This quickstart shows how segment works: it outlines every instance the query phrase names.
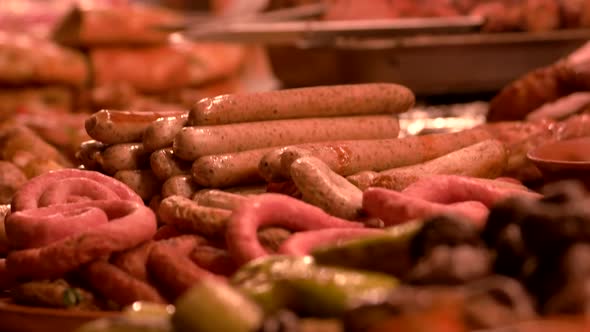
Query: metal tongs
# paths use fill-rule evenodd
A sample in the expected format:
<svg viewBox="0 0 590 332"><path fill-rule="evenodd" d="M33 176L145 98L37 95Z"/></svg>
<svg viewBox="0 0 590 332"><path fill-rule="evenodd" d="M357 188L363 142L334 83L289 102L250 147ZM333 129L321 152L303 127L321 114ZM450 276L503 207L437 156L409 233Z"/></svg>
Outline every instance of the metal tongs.
<svg viewBox="0 0 590 332"><path fill-rule="evenodd" d="M464 33L476 31L484 24L484 18L477 16L467 16L444 18L416 18L368 20L329 21L309 20L320 16L326 9L325 4L314 4L262 13L243 18L212 18L208 19L194 18L175 26L161 26L157 28L180 34L185 39L197 41L214 41L239 43L296 45L306 47L331 45L342 39L365 38L389 38L413 36L423 34L441 34Z"/></svg>

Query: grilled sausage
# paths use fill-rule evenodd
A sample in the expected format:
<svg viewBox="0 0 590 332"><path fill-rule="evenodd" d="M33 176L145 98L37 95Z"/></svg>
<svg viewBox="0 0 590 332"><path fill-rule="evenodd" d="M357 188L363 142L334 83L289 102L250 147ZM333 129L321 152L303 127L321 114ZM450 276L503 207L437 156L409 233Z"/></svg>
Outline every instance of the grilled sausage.
<svg viewBox="0 0 590 332"><path fill-rule="evenodd" d="M378 114L390 114L404 112L413 106L415 98L412 92L406 87L394 84L375 83L351 85L312 87L246 94L227 95L203 99L196 103L190 113L189 124L197 126L259 121L300 118L344 116Z"/></svg>
<svg viewBox="0 0 590 332"><path fill-rule="evenodd" d="M263 148L332 140L396 138L399 133L399 123L396 117L386 115L376 115L372 116L339 117L331 118L315 118L267 121L211 126L184 127L175 138L173 144L174 152L182 159L193 161L203 156L250 150Z"/></svg>

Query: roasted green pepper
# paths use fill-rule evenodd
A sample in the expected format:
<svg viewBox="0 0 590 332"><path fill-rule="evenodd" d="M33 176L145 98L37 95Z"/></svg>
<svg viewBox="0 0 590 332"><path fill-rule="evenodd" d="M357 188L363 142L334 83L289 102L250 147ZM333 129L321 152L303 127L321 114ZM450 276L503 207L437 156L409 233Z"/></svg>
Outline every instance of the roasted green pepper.
<svg viewBox="0 0 590 332"><path fill-rule="evenodd" d="M240 269L231 280L232 284L251 297L264 308L265 312L273 312L281 308L288 308L305 315L312 315L316 317L335 317L350 309L360 305L382 301L398 283L395 278L385 275L376 273L356 271L347 269L316 265L312 257L270 256L251 262Z"/></svg>

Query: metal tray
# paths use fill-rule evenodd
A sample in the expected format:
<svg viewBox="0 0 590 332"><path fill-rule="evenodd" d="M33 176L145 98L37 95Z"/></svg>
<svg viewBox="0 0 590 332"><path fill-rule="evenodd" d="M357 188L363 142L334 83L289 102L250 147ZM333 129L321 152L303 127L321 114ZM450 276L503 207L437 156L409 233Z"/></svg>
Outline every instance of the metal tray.
<svg viewBox="0 0 590 332"><path fill-rule="evenodd" d="M484 23L484 18L477 16L462 16L460 17L438 18L416 18L369 20L332 21L320 21L316 20L302 21L285 21L272 22L246 21L226 22L189 25L182 28L180 32L185 38L198 41L221 41L243 43L296 45L300 47L320 47L337 44L343 39L389 38L422 35L452 34L478 31Z"/></svg>
<svg viewBox="0 0 590 332"><path fill-rule="evenodd" d="M406 85L419 95L435 95L475 93L497 91L513 80L529 71L552 63L579 47L590 39L590 30L563 30L543 33L512 33L490 34L477 33L444 35L428 35L381 39L368 39L364 40L341 38L329 46L304 49L296 46L269 46L268 50L273 69L284 87L291 87L328 84L369 82L393 82Z"/></svg>

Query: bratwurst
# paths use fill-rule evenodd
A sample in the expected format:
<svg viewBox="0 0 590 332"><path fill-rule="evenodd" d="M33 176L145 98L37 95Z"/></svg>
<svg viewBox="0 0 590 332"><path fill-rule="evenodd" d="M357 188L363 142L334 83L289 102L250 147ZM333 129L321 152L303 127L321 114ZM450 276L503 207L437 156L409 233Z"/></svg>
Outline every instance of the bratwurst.
<svg viewBox="0 0 590 332"><path fill-rule="evenodd" d="M336 140L396 138L399 133L399 123L397 118L389 115L374 115L370 116L336 117L332 118L314 118L266 121L212 126L202 126L184 127L176 136L173 143L174 152L179 158L192 161L204 156L295 144Z"/></svg>
<svg viewBox="0 0 590 332"><path fill-rule="evenodd" d="M394 114L406 111L414 105L415 98L412 92L404 86L393 84L376 83L374 84L363 84L317 87L312 87L246 94L223 95L211 98L205 98L197 102L189 114L189 124L195 126L214 125L245 122L286 119L381 114Z"/></svg>

